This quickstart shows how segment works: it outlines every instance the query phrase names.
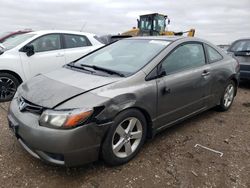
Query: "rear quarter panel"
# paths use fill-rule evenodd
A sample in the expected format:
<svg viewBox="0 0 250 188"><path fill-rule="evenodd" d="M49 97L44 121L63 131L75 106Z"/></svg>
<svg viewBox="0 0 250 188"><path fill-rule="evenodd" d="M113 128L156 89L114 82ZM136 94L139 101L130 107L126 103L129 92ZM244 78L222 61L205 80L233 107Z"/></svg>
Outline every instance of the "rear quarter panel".
<svg viewBox="0 0 250 188"><path fill-rule="evenodd" d="M210 94L211 92L212 96L209 107L213 107L215 105L219 104L221 97L224 91L225 87L227 83L230 79L234 79L238 80L238 72L236 72L237 62L236 60L231 57L227 55L226 54L222 60L210 64L211 66L211 78L212 76L211 85L211 89Z"/></svg>

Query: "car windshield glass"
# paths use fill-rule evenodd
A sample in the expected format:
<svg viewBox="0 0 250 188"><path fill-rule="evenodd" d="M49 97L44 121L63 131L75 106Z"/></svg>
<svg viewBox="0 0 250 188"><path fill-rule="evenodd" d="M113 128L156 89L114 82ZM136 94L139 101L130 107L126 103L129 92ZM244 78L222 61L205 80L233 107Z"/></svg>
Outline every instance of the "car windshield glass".
<svg viewBox="0 0 250 188"><path fill-rule="evenodd" d="M6 41L1 44L5 47L5 50L8 50L13 48L25 41L30 38L34 36L34 34L21 34L23 35L18 35L12 38L7 39Z"/></svg>
<svg viewBox="0 0 250 188"><path fill-rule="evenodd" d="M245 51L250 51L250 40L242 40L235 42L230 49L230 51L234 52Z"/></svg>
<svg viewBox="0 0 250 188"><path fill-rule="evenodd" d="M76 62L76 65L85 66L89 68L92 66L102 68L121 73L125 75L130 75L138 71L167 46L171 42L162 40L146 40L138 39L140 40L133 39L135 40L121 40L103 48L83 58Z"/></svg>

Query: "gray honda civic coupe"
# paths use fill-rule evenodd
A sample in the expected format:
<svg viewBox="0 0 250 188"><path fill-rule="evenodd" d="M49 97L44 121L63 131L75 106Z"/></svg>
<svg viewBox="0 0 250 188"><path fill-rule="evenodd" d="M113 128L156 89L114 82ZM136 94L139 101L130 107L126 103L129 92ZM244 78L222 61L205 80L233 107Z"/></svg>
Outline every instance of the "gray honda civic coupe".
<svg viewBox="0 0 250 188"><path fill-rule="evenodd" d="M20 143L31 155L46 162L58 165L73 166L80 165L101 159L110 165L118 165L126 163L136 156L147 138L152 138L159 132L186 119L216 106L222 111L228 110L231 106L236 95L239 81L239 65L237 61L212 44L204 40L190 37L159 37L137 37L124 39L101 48L55 71L37 76L20 86L10 105L8 115L9 125Z"/></svg>

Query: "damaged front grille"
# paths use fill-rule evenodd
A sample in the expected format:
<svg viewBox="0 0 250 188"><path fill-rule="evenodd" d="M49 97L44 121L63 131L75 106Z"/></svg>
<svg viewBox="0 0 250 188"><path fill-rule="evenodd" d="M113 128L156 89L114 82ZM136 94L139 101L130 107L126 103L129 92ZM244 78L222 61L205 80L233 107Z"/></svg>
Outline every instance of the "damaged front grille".
<svg viewBox="0 0 250 188"><path fill-rule="evenodd" d="M24 111L37 114L41 114L43 110L43 107L40 106L32 103L22 97L19 97L18 100L18 104L19 110L22 112L26 112Z"/></svg>

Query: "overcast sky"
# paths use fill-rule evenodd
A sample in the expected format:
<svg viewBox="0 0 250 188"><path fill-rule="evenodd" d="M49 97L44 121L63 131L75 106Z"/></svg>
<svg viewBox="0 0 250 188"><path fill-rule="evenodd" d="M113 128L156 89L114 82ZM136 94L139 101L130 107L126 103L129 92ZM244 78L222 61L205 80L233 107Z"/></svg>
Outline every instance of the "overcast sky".
<svg viewBox="0 0 250 188"><path fill-rule="evenodd" d="M196 36L209 40L217 44L229 43L236 39L244 37L250 37L250 0L175 0L114 0L14 0L0 0L0 33L6 31L12 31L26 28L30 28L34 30L51 29L81 30L98 34L114 34L128 30L137 25L136 20L140 14L157 12L168 15L171 20L169 30L182 31L192 28L196 28Z"/></svg>

